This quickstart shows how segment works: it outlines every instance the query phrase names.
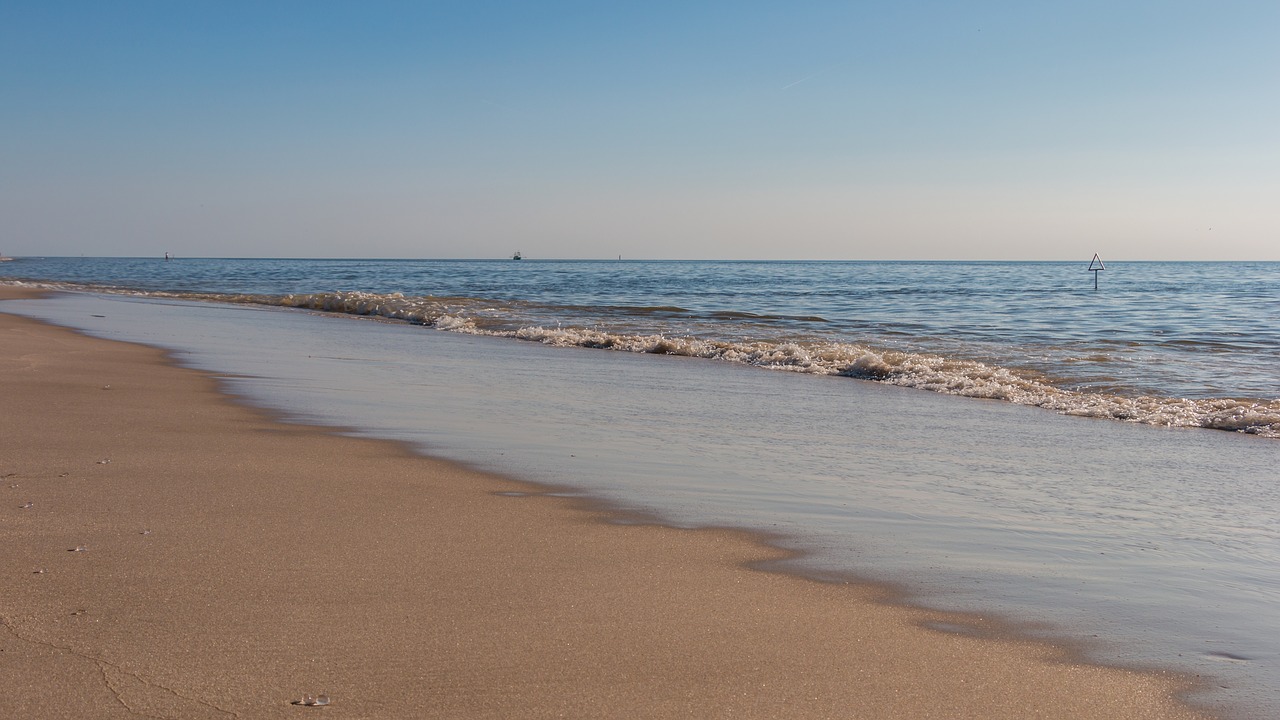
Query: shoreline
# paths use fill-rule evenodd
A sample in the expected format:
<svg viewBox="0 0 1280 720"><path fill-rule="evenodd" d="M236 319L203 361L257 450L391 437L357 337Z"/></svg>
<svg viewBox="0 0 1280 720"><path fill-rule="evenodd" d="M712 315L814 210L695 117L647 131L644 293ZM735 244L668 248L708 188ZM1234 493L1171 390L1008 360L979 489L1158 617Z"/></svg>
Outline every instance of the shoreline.
<svg viewBox="0 0 1280 720"><path fill-rule="evenodd" d="M556 347L574 347L638 354L672 355L817 376L838 376L974 399L997 400L1057 414L1156 427L1195 428L1280 440L1280 400L1264 394L1225 391L1215 394L1179 393L1176 387L1154 389L1121 381L1110 389L1091 388L1092 379L1060 372L1078 362L1077 358L1049 373L1025 357L990 358L985 351L950 352L917 345L899 348L892 344L848 342L819 335L781 335L754 339L730 333L708 344L704 338L646 328L616 328L535 321L531 325L513 317L500 321L452 309L453 298L405 297L398 291L386 295L358 290L304 291L273 295L247 291L227 293L204 290L169 290L74 281L15 280L55 292L89 293L280 308L430 327L446 332L521 340ZM794 343L805 346L798 359L789 357L788 347ZM483 302L504 304L506 299Z"/></svg>
<svg viewBox="0 0 1280 720"><path fill-rule="evenodd" d="M343 436L331 429L283 423L226 396L212 374L177 367L158 349L98 339L5 313L0 303L4 435L19 449L5 459L1 531L12 548L2 606L7 679L0 709L44 717L110 716L138 711L182 717L278 717L300 711L288 701L327 690L340 717L459 716L777 717L1025 717L1040 712L1046 717L1205 717L1171 698L1191 690L1190 677L1085 665L1062 644L948 634L922 626L931 622L970 626L972 618L886 603L885 585L807 580L773 567L792 554L767 544L767 536L726 529L669 529L579 498L546 497L548 489L412 454L403 444Z"/></svg>

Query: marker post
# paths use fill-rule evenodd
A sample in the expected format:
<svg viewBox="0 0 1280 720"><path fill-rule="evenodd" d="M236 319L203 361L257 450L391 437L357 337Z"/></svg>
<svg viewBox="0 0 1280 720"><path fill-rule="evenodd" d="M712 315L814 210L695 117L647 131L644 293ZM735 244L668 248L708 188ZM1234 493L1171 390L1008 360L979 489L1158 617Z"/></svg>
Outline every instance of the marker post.
<svg viewBox="0 0 1280 720"><path fill-rule="evenodd" d="M1098 288L1098 273L1101 271L1106 269L1098 254L1095 253L1088 269L1088 271L1094 272L1095 286L1094 285L1095 292Z"/></svg>

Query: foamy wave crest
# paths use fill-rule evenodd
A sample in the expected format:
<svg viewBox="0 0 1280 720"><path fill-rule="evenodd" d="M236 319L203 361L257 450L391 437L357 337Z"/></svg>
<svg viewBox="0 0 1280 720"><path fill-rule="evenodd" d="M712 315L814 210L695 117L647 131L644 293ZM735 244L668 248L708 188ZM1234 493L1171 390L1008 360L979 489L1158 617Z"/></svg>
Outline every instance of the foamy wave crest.
<svg viewBox="0 0 1280 720"><path fill-rule="evenodd" d="M513 330L479 328L472 317L480 302L464 298L406 297L400 294L378 295L356 291L270 297L239 296L233 301L269 304L347 314L386 317L463 333L515 338L561 347L580 347L704 358L792 372L844 376L953 395L1003 401L1044 408L1068 415L1102 418L1160 426L1222 429L1280 439L1280 401L1135 397L1077 391L1057 387L1048 380L986 363L925 353L882 351L860 344L799 342L735 341L657 334L629 334L589 328L528 326Z"/></svg>
<svg viewBox="0 0 1280 720"><path fill-rule="evenodd" d="M694 357L739 363L770 369L817 374L845 376L959 396L999 400L1043 408L1070 415L1103 418L1160 426L1222 429L1280 439L1280 401L1256 401L1225 399L1185 399L1119 396L1062 389L1041 378L1027 376L1012 370L975 361L914 352L879 352L863 345L836 343L807 343L733 342L659 335L626 335L590 329L527 327L511 332L469 330L481 334L511 337L557 346L569 346Z"/></svg>
<svg viewBox="0 0 1280 720"><path fill-rule="evenodd" d="M442 298L348 291L277 296L123 291L118 288L89 287L67 283L29 283L37 287L117 293L287 307L351 315L379 317L434 327L439 330L534 341L553 346L592 348L704 358L792 372L844 376L953 395L998 400L1048 409L1068 415L1109 419L1160 426L1209 428L1280 438L1280 400L1255 400L1223 398L1187 399L1121 395L1066 389L1055 385L1050 379L982 362L927 353L887 351L853 343L784 341L751 341L619 332L601 328L518 326L519 306L472 298Z"/></svg>
<svg viewBox="0 0 1280 720"><path fill-rule="evenodd" d="M400 293L378 294L354 291L274 296L238 296L232 300L239 302L249 302L361 316L374 316L405 321L416 324L437 326L443 329L458 330L467 322L449 314L451 309L449 301L426 297L407 297Z"/></svg>
<svg viewBox="0 0 1280 720"><path fill-rule="evenodd" d="M1280 401L1260 401L1219 398L1201 399L1164 398L1147 396L1132 397L1068 390L1057 387L1044 380L1026 377L1014 371L977 362L910 353L891 353L883 355L868 353L854 362L843 374L898 385L969 397L995 399L1053 410L1067 415L1102 418L1171 427L1195 427L1236 431L1280 439Z"/></svg>
<svg viewBox="0 0 1280 720"><path fill-rule="evenodd" d="M279 296L267 295L245 295L223 296L215 299L225 302L268 305L358 316L377 317L436 327L442 330L467 332L475 328L475 321L462 315L468 305L476 302L468 299L407 296L400 293L379 294L356 291L337 291L321 293L293 294Z"/></svg>

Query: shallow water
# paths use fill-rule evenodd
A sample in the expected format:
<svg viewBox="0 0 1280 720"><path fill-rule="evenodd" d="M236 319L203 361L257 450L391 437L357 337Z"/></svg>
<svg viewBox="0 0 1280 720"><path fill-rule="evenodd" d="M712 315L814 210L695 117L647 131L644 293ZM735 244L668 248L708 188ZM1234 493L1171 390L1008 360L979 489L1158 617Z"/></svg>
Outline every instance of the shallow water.
<svg viewBox="0 0 1280 720"><path fill-rule="evenodd" d="M1002 400L1071 414L1155 425L1216 428L1280 438L1280 263L1111 263L1095 291L1086 263L447 261L148 259L109 258L22 258L0 269L0 276L167 296L286 306L400 319L463 333L515 337L549 344L690 356L810 374L840 375L958 395Z"/></svg>
<svg viewBox="0 0 1280 720"><path fill-rule="evenodd" d="M810 551L810 570L851 572L902 583L928 605L999 613L1072 638L1100 637L1089 649L1099 660L1159 665L1214 676L1223 689L1212 699L1235 703L1243 716L1280 715L1280 494L1277 441L1241 434L1096 421L1003 402L981 401L838 377L817 377L681 357L599 352L297 311L172 300L77 294L44 301L5 302L5 307L113 338L172 348L187 364L236 375L227 381L234 392L303 420L356 428L369 435L407 440L431 453L537 481L564 484L683 525L728 524L780 533L789 545Z"/></svg>

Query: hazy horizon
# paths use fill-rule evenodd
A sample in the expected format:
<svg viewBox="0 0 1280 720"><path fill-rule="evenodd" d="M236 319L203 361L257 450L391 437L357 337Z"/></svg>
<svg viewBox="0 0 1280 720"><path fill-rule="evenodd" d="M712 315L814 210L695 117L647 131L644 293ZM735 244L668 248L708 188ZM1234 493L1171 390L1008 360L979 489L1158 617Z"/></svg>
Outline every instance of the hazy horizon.
<svg viewBox="0 0 1280 720"><path fill-rule="evenodd" d="M851 258L729 258L591 257L530 257L526 255L520 259L524 262L603 262L748 263L932 263L1030 263L1091 265L1092 256L1084 258L1049 258L1037 259L1005 258L881 258L873 259ZM179 256L170 254L168 260L265 260L339 262L343 261L400 262L511 262L511 257L460 257L316 256L299 257L287 256ZM1104 262L1112 265L1141 263L1280 263L1280 260L1204 260L1121 258L1102 258ZM11 259L32 258L59 258L165 260L165 255L128 255L106 256L81 254L67 255L45 253L30 255L2 255Z"/></svg>
<svg viewBox="0 0 1280 720"><path fill-rule="evenodd" d="M270 3L52 2L9 6L1 27L0 124L0 251L10 256L156 256L488 259L520 251L539 259L1014 260L1210 260L1280 260L1280 44L1280 4L1184 2L1135 7L1091 1L1053 8L1009 2L892 4L655 3L617 6L578 2L388 2L365 4L284 1Z"/></svg>

